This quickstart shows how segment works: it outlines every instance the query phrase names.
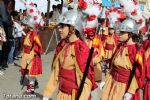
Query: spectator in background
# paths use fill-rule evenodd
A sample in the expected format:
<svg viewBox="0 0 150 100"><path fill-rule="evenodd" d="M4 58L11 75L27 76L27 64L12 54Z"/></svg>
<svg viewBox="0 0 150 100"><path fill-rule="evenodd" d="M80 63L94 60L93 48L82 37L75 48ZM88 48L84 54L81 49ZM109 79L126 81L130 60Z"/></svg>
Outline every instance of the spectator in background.
<svg viewBox="0 0 150 100"><path fill-rule="evenodd" d="M19 53L20 55L21 42L23 34L25 36L26 35L24 31L23 30L22 25L21 27L21 23L19 23L19 13L15 11L12 13L12 14L14 21L14 29L16 41L15 40L15 45L14 58L15 60L19 60L17 59L20 58Z"/></svg>
<svg viewBox="0 0 150 100"><path fill-rule="evenodd" d="M45 19L45 15L42 11L41 15L43 19Z"/></svg>
<svg viewBox="0 0 150 100"><path fill-rule="evenodd" d="M26 9L24 10L23 11L22 15L25 16L26 16L27 10Z"/></svg>
<svg viewBox="0 0 150 100"><path fill-rule="evenodd" d="M18 16L19 16L19 20L22 20L23 18L23 13L21 8L18 13L19 13Z"/></svg>
<svg viewBox="0 0 150 100"><path fill-rule="evenodd" d="M7 0L0 0L1 1L0 5L0 9L1 15L0 13L1 17L1 20L4 27L4 30L6 34L7 42L4 43L2 49L2 60L3 66L2 66L4 69L9 66L7 66L8 54L9 50L10 52L9 47L11 42L10 42L13 37L12 35L13 27L13 22L11 18L10 14L7 10L6 8L9 3L9 1Z"/></svg>
<svg viewBox="0 0 150 100"><path fill-rule="evenodd" d="M19 9L19 12L22 13L22 9Z"/></svg>
<svg viewBox="0 0 150 100"><path fill-rule="evenodd" d="M2 60L2 50L3 42L6 42L6 37L5 32L2 26L0 24L0 68L1 70Z"/></svg>
<svg viewBox="0 0 150 100"><path fill-rule="evenodd" d="M3 1L1 0L0 1L0 69L2 69L2 59L3 59L2 55L2 51L3 41L6 40L4 28L3 22L6 20L7 20L6 17L7 13L6 15L6 9ZM4 37L4 38L3 39L3 37Z"/></svg>
<svg viewBox="0 0 150 100"><path fill-rule="evenodd" d="M34 4L37 9L37 4L35 2Z"/></svg>
<svg viewBox="0 0 150 100"><path fill-rule="evenodd" d="M13 65L14 59L15 43L16 43L16 31L15 33L16 30L13 17L12 16L13 26L12 31L12 35L8 40L8 54L7 65L10 65L8 64Z"/></svg>

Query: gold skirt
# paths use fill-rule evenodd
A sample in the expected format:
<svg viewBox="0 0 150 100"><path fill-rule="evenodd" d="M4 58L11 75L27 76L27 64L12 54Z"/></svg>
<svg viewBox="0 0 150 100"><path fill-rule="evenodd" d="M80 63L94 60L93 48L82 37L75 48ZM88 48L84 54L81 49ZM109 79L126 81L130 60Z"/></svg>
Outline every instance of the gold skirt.
<svg viewBox="0 0 150 100"><path fill-rule="evenodd" d="M125 93L126 88L126 84L124 83L118 82L113 79L111 75L110 75L106 77L108 78L107 79L106 82L102 91L101 98L101 100L123 100L123 97Z"/></svg>

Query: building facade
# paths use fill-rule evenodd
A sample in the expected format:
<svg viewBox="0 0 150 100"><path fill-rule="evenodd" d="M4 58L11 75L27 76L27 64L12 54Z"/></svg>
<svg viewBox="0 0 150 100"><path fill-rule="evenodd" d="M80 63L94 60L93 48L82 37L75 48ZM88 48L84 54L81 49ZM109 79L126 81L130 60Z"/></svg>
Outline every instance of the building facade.
<svg viewBox="0 0 150 100"><path fill-rule="evenodd" d="M144 12L150 12L150 0L138 0L139 4L141 8Z"/></svg>

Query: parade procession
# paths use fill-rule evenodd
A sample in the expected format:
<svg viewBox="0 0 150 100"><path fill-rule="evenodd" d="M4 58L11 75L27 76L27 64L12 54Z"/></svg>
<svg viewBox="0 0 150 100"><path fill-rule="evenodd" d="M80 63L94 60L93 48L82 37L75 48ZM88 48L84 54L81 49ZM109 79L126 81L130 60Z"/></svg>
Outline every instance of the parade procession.
<svg viewBox="0 0 150 100"><path fill-rule="evenodd" d="M150 0L0 0L0 100L150 100Z"/></svg>

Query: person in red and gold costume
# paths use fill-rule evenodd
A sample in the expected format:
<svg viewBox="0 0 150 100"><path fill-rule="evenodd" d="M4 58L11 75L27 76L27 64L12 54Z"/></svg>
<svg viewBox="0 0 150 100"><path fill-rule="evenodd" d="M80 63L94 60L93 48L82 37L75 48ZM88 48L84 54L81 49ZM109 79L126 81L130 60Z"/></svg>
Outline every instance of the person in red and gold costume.
<svg viewBox="0 0 150 100"><path fill-rule="evenodd" d="M28 31L24 40L23 47L23 56L21 62L21 71L20 69L22 76L23 74L24 76L25 72L27 72L26 75L27 73L29 77L29 84L27 86L27 92L32 93L34 92L34 85L37 84L36 77L42 74L42 64L41 55L43 52L41 43L39 37L39 33L37 33L37 31L32 28L31 28L27 26L25 26L29 28L29 31ZM26 66L28 62L29 64L27 68L27 71L24 70L26 70Z"/></svg>
<svg viewBox="0 0 150 100"><path fill-rule="evenodd" d="M144 66L145 72L144 77L146 81L145 84L144 89L144 93L143 100L150 100L150 92L149 94L150 88L150 41L148 38L147 43L145 47L144 61Z"/></svg>
<svg viewBox="0 0 150 100"><path fill-rule="evenodd" d="M111 24L108 28L108 35L104 38L106 38L104 41L105 57L105 59L109 60L113 57L112 56L116 49L118 42L118 38L116 34L115 33L114 25Z"/></svg>
<svg viewBox="0 0 150 100"><path fill-rule="evenodd" d="M60 20L58 26L58 30L62 39L58 45L57 45L55 54L54 59L52 65L52 72L50 76L49 80L44 90L43 99L44 100L48 100L52 95L57 86L58 86L58 89L57 100L75 100L77 96L78 91L82 78L83 74L87 61L90 49L89 48L86 44L80 37L82 30L82 21L77 10L69 10L60 17ZM97 86L94 79L94 75L92 63L89 68L88 74L86 78L82 93L81 92L80 100L90 100L91 98L90 93L91 95L91 90L95 89Z"/></svg>
<svg viewBox="0 0 150 100"><path fill-rule="evenodd" d="M36 78L37 77L42 74L42 64L41 55L43 52L42 46L39 35L40 33L37 31L42 27L44 23L42 23L43 21L41 16L39 14L38 16L38 11L33 3L28 4L30 5L26 4L28 6L27 9L27 15L25 16L24 17L22 21L21 21L22 23L25 27L26 37L24 38L23 47L23 54L21 62L21 69L20 71L23 77L24 77L27 73L28 77L29 83L28 83L26 92L29 93L34 93L35 85L37 85L38 84ZM23 80L25 78L21 79ZM24 81L20 81L22 82ZM24 83L20 83L22 84Z"/></svg>
<svg viewBox="0 0 150 100"><path fill-rule="evenodd" d="M132 97L134 100L138 100L140 99L138 93L136 93L142 86L142 78L141 78L143 71L143 64L142 59L143 49L136 44L135 40L137 35L135 32L136 28L136 24L134 20L130 19L127 19L123 21L120 27L120 31L119 38L120 43L117 48L112 58L112 60L110 64L110 69L104 85L101 96L101 100L131 100ZM134 67L137 70L135 71L134 72Z"/></svg>
<svg viewBox="0 0 150 100"><path fill-rule="evenodd" d="M94 50L93 58L92 61L94 66L95 80L97 82L101 82L102 78L102 61L104 57L104 50L102 42L99 35L98 37L97 35L97 39L99 40L98 48L97 46ZM92 46L92 42L94 38L95 35L93 31L91 34L86 34L86 38L85 42L88 46L90 49Z"/></svg>

